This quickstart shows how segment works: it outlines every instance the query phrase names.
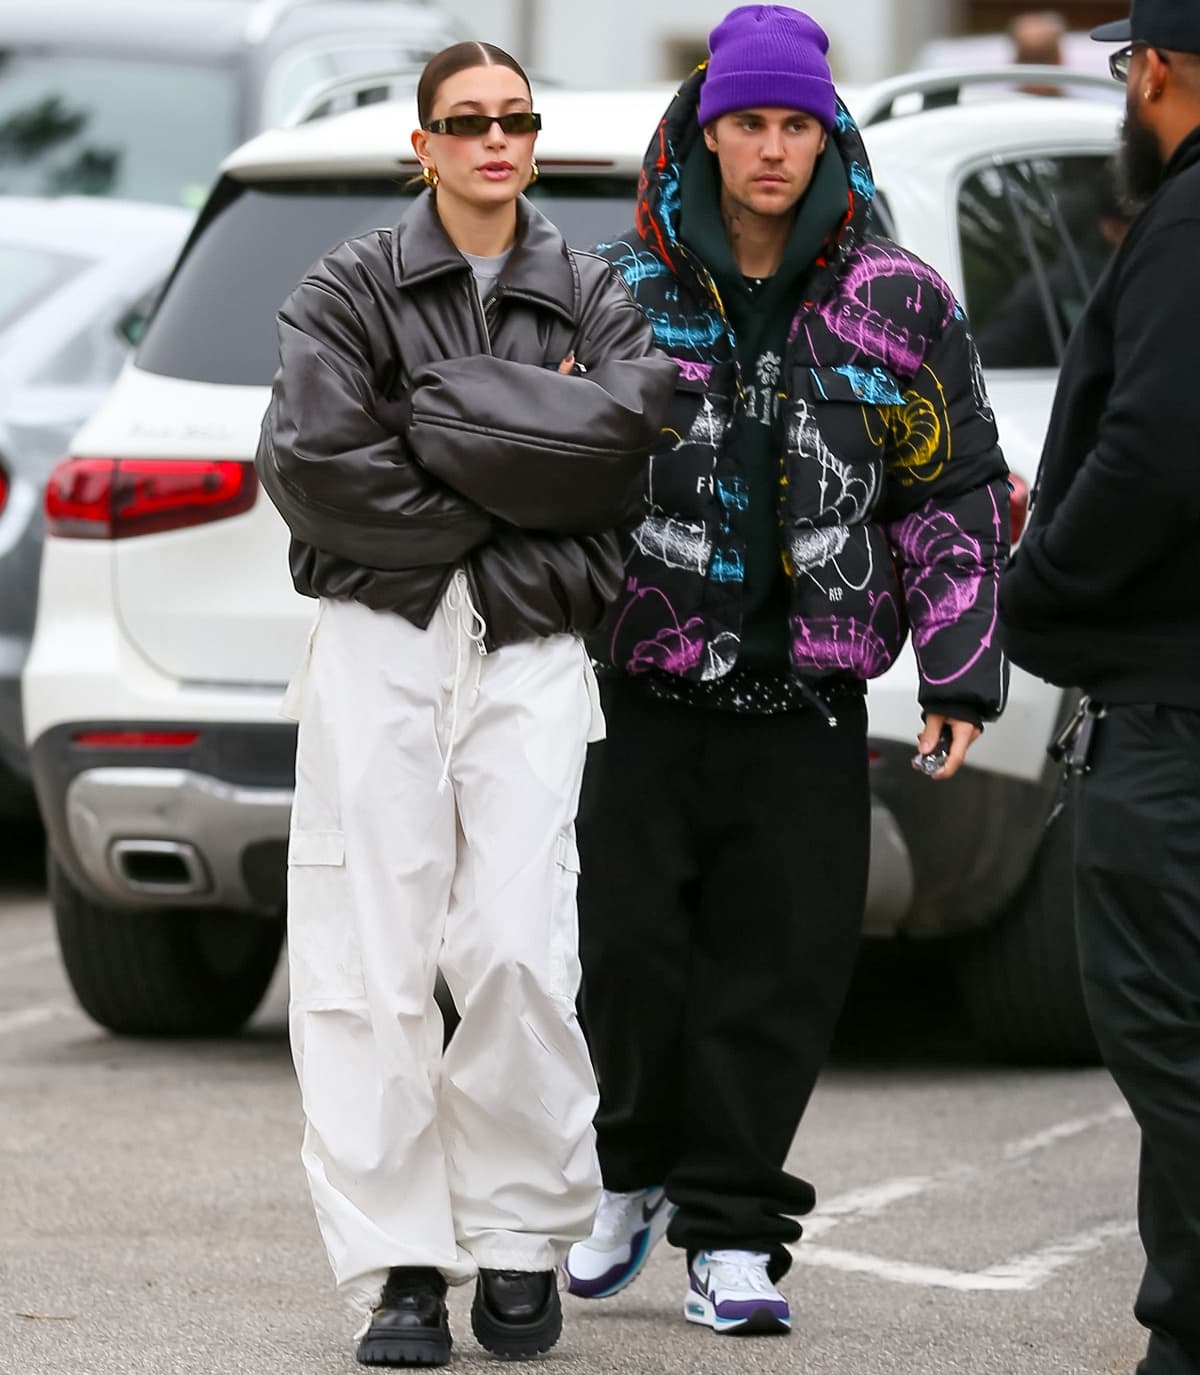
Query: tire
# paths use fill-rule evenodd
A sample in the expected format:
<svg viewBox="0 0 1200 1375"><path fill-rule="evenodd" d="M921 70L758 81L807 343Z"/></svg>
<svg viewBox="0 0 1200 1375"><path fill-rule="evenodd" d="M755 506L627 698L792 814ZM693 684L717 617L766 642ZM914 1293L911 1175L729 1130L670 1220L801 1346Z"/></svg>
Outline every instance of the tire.
<svg viewBox="0 0 1200 1375"><path fill-rule="evenodd" d="M1013 1062L1081 1065L1098 1063L1099 1055L1087 1014L1079 968L1074 916L1072 810L1069 804L1046 831L1027 877L1010 907L994 926L964 939L957 952L956 977L965 1014L977 1037L991 1055Z"/></svg>
<svg viewBox="0 0 1200 1375"><path fill-rule="evenodd" d="M227 912L180 909L125 910L97 905L81 894L52 855L49 862L49 890L63 962L76 998L91 1018L114 1033L142 1037L216 1037L238 1032L258 1007L275 972L284 932L284 922Z"/></svg>

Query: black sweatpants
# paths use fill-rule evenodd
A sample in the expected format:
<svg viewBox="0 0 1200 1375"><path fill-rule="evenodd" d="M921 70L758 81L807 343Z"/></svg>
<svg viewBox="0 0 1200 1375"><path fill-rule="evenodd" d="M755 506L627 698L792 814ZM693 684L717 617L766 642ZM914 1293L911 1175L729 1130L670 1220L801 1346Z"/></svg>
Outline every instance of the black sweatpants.
<svg viewBox="0 0 1200 1375"><path fill-rule="evenodd" d="M620 680L603 684L608 739L590 750L578 825L582 871L579 891L584 1022L599 1080L598 1146L605 1188L620 1192L661 1184L677 1208L667 1239L688 1250L720 1247L771 1252L773 1275L782 1274L791 1260L784 1246L801 1235L795 1217L812 1210L812 1185L783 1171L784 1161L827 1054L853 969L866 899L870 816L864 700L855 696L835 702L835 728L815 710L767 717L722 714L650 698L641 685Z"/></svg>
<svg viewBox="0 0 1200 1375"><path fill-rule="evenodd" d="M1112 707L1098 724L1092 770L1078 784L1076 833L1077 917L1084 982L1089 1011L1104 1060L1132 1110L1142 1132L1138 1217L1147 1263L1134 1313L1152 1335L1140 1375L1200 1375L1200 712L1152 706Z"/></svg>

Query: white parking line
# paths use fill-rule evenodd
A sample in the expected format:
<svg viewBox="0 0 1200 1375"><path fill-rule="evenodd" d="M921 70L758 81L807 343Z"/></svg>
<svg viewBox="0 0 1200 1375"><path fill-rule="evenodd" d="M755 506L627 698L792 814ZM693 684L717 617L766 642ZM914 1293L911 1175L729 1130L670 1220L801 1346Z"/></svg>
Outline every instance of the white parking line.
<svg viewBox="0 0 1200 1375"><path fill-rule="evenodd" d="M800 1264L868 1275L893 1283L968 1291L1026 1291L1040 1287L1057 1271L1114 1240L1135 1235L1137 1226L1131 1221L1112 1222L978 1272L960 1272L927 1265L812 1244L812 1240L827 1233L843 1222L877 1216L895 1204L917 1197L933 1189L970 1181L986 1170L994 1176L997 1168L1011 1168L1033 1155L1091 1131L1131 1118L1127 1105L1118 1102L1102 1112L1057 1123L1041 1131L1002 1145L999 1163L959 1164L929 1175L900 1177L838 1195L823 1204L804 1225L805 1241L789 1249Z"/></svg>
<svg viewBox="0 0 1200 1375"><path fill-rule="evenodd" d="M1109 1241L1134 1237L1137 1231L1136 1223L1132 1219L1107 1223L1062 1242L1055 1243L1004 1264L991 1267L983 1274L1000 1278L1011 1278L1017 1288L1025 1290L1037 1288L1053 1274L1083 1256L1102 1249Z"/></svg>
<svg viewBox="0 0 1200 1375"><path fill-rule="evenodd" d="M76 1009L67 1003L38 1005L8 1013L0 1014L0 1036L6 1035L40 1025L50 1021L76 1014Z"/></svg>
<svg viewBox="0 0 1200 1375"><path fill-rule="evenodd" d="M837 1196L820 1206L817 1212L803 1224L805 1237L812 1238L825 1234L846 1219L876 1215L895 1203L916 1197L947 1181L947 1172L939 1175L919 1176L892 1179L875 1186L869 1186ZM964 1167L960 1167L964 1174L969 1173Z"/></svg>
<svg viewBox="0 0 1200 1375"><path fill-rule="evenodd" d="M806 1265L868 1275L885 1281L921 1287L943 1288L959 1291L1026 1292L1038 1288L1057 1271L1085 1255L1099 1250L1111 1240L1136 1235L1136 1225L1129 1221L1108 1223L1064 1241L978 1272L961 1272L827 1247L799 1246L792 1248L796 1260Z"/></svg>
<svg viewBox="0 0 1200 1375"><path fill-rule="evenodd" d="M978 1165L958 1164L928 1175L895 1178L839 1195L820 1205L804 1226L805 1235L810 1238L822 1236L844 1221L877 1215L894 1204L917 1196L932 1189L965 1182L974 1178L986 1169L994 1175L997 1165L984 1162ZM1055 1124L1039 1132L1005 1144L1000 1149L1001 1160L1005 1166L1022 1162L1032 1155L1079 1135L1117 1122L1129 1120L1131 1116L1128 1106L1121 1101L1100 1113Z"/></svg>
<svg viewBox="0 0 1200 1375"><path fill-rule="evenodd" d="M58 950L57 942L46 941L6 953L0 953L0 970L50 959L56 955Z"/></svg>
<svg viewBox="0 0 1200 1375"><path fill-rule="evenodd" d="M1127 1105L1121 1101L1102 1113L1062 1122L1040 1132L1010 1143L1003 1148L1003 1155L1006 1160L1017 1160L1077 1135L1081 1135L1098 1127L1129 1119L1132 1115Z"/></svg>

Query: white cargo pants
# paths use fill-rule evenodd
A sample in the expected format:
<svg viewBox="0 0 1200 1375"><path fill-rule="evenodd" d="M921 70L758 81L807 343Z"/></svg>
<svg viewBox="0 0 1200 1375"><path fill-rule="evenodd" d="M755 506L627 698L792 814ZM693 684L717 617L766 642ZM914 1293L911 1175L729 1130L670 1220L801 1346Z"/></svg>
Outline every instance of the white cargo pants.
<svg viewBox="0 0 1200 1375"><path fill-rule="evenodd" d="M597 1102L594 1074L574 1009L579 976L575 901L578 867L574 822L587 742L602 726L590 664L579 640L563 635L480 654L481 625L459 572L427 631L349 601L323 602L306 663L288 695L300 723L288 880L291 1041L306 1120L302 1154L320 1227L340 1292L359 1310L373 1307L391 1266L432 1266L454 1284L472 1278L478 1268L555 1269L571 1242L588 1235L600 1187L592 1121ZM443 1057L443 1026L432 992L439 965L463 1018Z"/></svg>

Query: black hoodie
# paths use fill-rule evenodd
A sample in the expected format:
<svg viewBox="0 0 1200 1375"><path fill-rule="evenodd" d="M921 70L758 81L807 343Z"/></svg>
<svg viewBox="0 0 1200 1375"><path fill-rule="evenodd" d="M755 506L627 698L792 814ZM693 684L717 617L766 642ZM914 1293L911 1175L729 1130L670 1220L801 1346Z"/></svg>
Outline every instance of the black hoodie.
<svg viewBox="0 0 1200 1375"><path fill-rule="evenodd" d="M1008 652L1017 664L1058 685L1081 687L1101 701L1154 703L1200 710L1200 420L1196 391L1196 339L1200 308L1200 128L1183 141L1168 164L1162 186L1131 227L1069 341L1044 448L1032 521L1001 583L1000 609Z"/></svg>

